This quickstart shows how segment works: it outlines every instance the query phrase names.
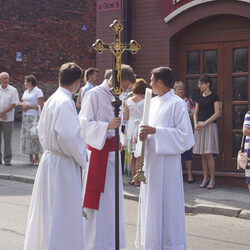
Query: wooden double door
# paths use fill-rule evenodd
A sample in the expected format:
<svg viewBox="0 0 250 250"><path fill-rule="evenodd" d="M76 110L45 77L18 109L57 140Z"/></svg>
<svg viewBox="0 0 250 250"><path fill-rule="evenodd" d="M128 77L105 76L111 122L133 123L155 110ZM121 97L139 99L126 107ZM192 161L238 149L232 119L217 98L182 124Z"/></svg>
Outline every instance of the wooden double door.
<svg viewBox="0 0 250 250"><path fill-rule="evenodd" d="M187 45L182 47L182 53L185 64L181 73L181 78L186 84L186 96L191 97L195 102L200 92L197 84L198 82L198 78L203 74L208 74L213 80L212 90L217 92L220 100L221 116L218 120L220 152L216 160L216 170L231 171L236 170L236 158L240 145L242 134L242 127L244 120L244 116L250 107L249 103L250 97L250 79L249 75L250 69L250 40L248 41L226 42ZM199 168L200 166L199 160L194 160L195 168Z"/></svg>
<svg viewBox="0 0 250 250"><path fill-rule="evenodd" d="M213 80L212 90L217 92L220 100L221 116L218 120L220 154L216 158L216 171L236 171L236 158L240 146L242 135L242 128L245 114L250 108L250 34L248 34L249 40L246 36L241 39L234 36L232 40L226 33L229 30L223 29L224 20L217 20L216 24L220 23L220 26L225 35L221 34L217 42L215 36L207 42L202 38L197 37L184 34L179 36L177 40L177 78L186 83L186 96L192 98L195 102L199 94L198 81L199 77L203 74L208 74ZM193 169L201 169L201 162L199 156L194 156L193 161ZM218 30L215 24L211 23L208 30L214 33ZM241 28L246 24L243 20L238 20ZM201 29L198 26L197 30ZM230 31L235 34L236 32Z"/></svg>

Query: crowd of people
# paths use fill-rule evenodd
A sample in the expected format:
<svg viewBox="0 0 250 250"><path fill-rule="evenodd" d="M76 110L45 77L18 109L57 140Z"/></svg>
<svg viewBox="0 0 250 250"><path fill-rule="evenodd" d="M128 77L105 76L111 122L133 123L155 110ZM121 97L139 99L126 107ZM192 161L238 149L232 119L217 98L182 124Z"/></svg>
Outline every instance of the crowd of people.
<svg viewBox="0 0 250 250"><path fill-rule="evenodd" d="M29 156L28 165L39 165L32 194L28 218L24 249L64 249L107 250L115 248L115 202L114 198L115 186L115 129L120 128L122 121L126 121L124 134L128 153L131 153L130 162L131 179L128 184L140 186L141 214L141 245L146 249L186 249L185 216L182 165L182 161L187 169L187 182L191 184L194 180L192 169L192 154L200 155L203 172L203 178L200 188L214 189L216 184L214 155L219 154L219 146L217 121L220 116L219 99L217 94L211 91L212 79L207 75L202 75L197 83L201 93L195 102L189 97L185 97L185 85L180 81L173 83L173 75L170 67L161 67L153 69L151 73L150 86L154 95L150 103L149 125L141 124L145 102L144 97L148 82L137 77L130 65L121 65L121 86L124 90L122 109L120 117L114 117L112 102L115 98L111 92L113 77L112 70L108 69L105 73L103 82L98 86L99 72L95 67L87 69L84 76L85 86L80 89L77 100L75 104L71 96L79 90L84 71L75 63L66 63L61 66L58 78L59 88L45 103L42 90L37 87L37 78L33 75L27 75L24 79L25 91L22 96L22 121L20 141L20 151ZM15 106L20 104L17 90L9 84L9 74L4 72L0 74L0 132L4 139L4 155L0 154L0 165L4 159L5 166L10 166L12 157L11 140ZM119 199L120 249L125 248L126 244L123 198L122 171L119 171ZM136 148L139 140L145 141L144 168L147 184L138 182L134 177L140 165L141 157L135 157ZM250 139L250 112L246 112L243 133L246 137L246 149ZM250 192L250 165L246 170L246 179ZM82 219L82 208L86 212L88 219ZM32 132L32 127L36 127L37 134ZM76 106L80 111L78 116ZM84 126L80 121L85 121Z"/></svg>

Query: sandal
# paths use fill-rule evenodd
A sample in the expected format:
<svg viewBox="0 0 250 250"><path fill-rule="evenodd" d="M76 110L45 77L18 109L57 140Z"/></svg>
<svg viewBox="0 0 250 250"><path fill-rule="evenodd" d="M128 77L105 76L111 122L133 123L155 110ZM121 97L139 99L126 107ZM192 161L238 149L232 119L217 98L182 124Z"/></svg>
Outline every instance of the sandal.
<svg viewBox="0 0 250 250"><path fill-rule="evenodd" d="M214 189L215 187L216 181L210 181L207 187L207 189Z"/></svg>
<svg viewBox="0 0 250 250"><path fill-rule="evenodd" d="M209 178L208 180L203 180L203 181L199 187L202 188L208 187L207 186L209 182Z"/></svg>
<svg viewBox="0 0 250 250"><path fill-rule="evenodd" d="M28 166L33 166L34 162L35 161L30 161L28 164Z"/></svg>
<svg viewBox="0 0 250 250"><path fill-rule="evenodd" d="M38 166L39 165L39 161L35 161L34 164L34 166Z"/></svg>
<svg viewBox="0 0 250 250"><path fill-rule="evenodd" d="M133 185L135 185L135 181L131 179L128 183L128 184Z"/></svg>

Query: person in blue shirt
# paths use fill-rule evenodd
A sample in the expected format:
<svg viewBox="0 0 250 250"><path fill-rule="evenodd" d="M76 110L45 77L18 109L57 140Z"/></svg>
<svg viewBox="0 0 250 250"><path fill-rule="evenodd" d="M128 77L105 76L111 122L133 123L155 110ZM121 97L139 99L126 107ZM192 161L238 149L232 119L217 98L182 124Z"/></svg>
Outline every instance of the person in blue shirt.
<svg viewBox="0 0 250 250"><path fill-rule="evenodd" d="M98 69L94 68L89 68L85 71L84 80L86 84L82 87L79 92L76 103L76 107L79 109L81 109L81 103L86 92L91 89L97 85L98 85L99 76L99 72Z"/></svg>

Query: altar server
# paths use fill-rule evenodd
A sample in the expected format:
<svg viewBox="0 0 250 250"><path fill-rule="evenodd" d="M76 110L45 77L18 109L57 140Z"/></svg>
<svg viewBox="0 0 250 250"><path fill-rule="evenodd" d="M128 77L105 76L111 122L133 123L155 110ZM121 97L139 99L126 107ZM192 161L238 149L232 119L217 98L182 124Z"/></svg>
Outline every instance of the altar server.
<svg viewBox="0 0 250 250"><path fill-rule="evenodd" d="M84 223L84 232L85 240L84 242L85 250L111 250L115 249L115 146L115 129L119 127L121 123L121 117L114 117L113 107L111 103L114 98L110 91L112 84L112 79L106 80L100 85L92 89L85 94L82 107L78 117L87 119L86 142L88 145L89 168L84 171L83 183L85 191L83 195L84 199L83 207L89 219ZM120 249L125 248L125 227L124 216L122 179L121 166L119 166L119 192L120 242ZM125 90L131 87L131 84L135 82L135 75L131 67L127 65L121 65L121 85Z"/></svg>
<svg viewBox="0 0 250 250"><path fill-rule="evenodd" d="M74 102L71 97L79 88L82 75L82 69L74 63L67 63L62 65L59 71L59 87L55 93L46 101L41 116L38 127L39 138L44 151L43 155L40 162L35 180L29 212L24 249L27 250L41 249L48 250L70 250L68 249L80 250L84 249L83 221L82 214L80 168L86 166L86 147L84 141L81 137L81 129Z"/></svg>
<svg viewBox="0 0 250 250"><path fill-rule="evenodd" d="M141 242L145 250L163 250L168 249L181 250L186 249L185 228L185 214L183 184L181 158L181 154L192 147L194 143L193 133L185 102L182 99L175 95L172 89L172 69L165 67L160 67L152 70L151 81L152 92L158 96L151 99L149 122L149 126L141 126L140 135L140 139L146 142L144 168L147 184L141 183Z"/></svg>

